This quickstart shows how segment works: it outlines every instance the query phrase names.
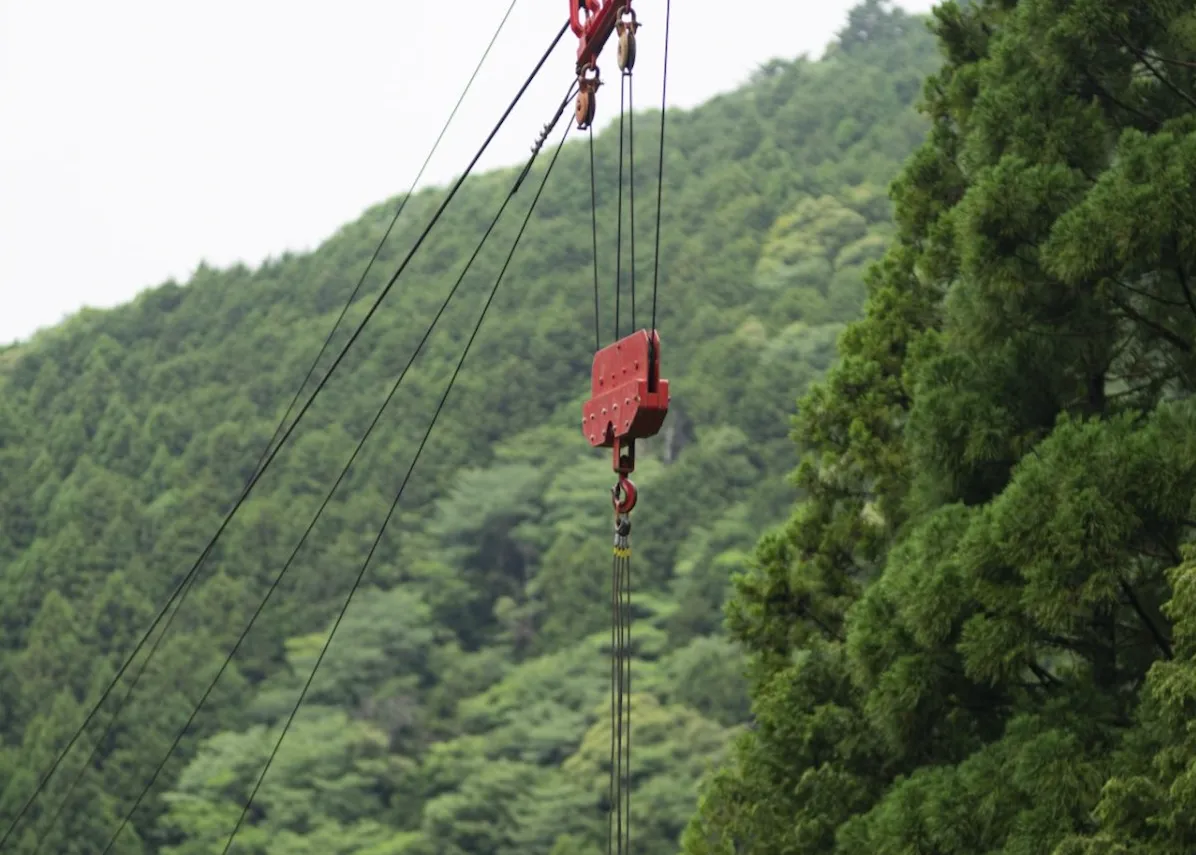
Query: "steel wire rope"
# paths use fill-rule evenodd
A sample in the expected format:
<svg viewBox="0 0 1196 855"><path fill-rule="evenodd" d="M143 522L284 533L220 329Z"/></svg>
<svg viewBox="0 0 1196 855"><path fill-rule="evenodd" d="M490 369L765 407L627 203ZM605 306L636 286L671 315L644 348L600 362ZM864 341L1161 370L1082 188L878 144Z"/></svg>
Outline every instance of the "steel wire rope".
<svg viewBox="0 0 1196 855"><path fill-rule="evenodd" d="M618 601L619 573L617 546L612 559L611 580L611 654L610 717L610 737L608 795L607 854L612 855L614 851L615 831L616 800L622 800L616 789L616 729L619 725L616 715L616 709L618 673L618 652L619 647L618 630L619 622L618 615L619 605Z"/></svg>
<svg viewBox="0 0 1196 855"><path fill-rule="evenodd" d="M307 526L304 532L270 586L181 729L177 733L171 745L120 824L104 851L108 852L141 804L183 739L273 595L289 571L312 532L390 404L419 354L500 220L510 202L515 196L527 172L526 168L520 175L505 198L417 346L372 419L360 440ZM535 159L534 155L529 161L528 168Z"/></svg>
<svg viewBox="0 0 1196 855"><path fill-rule="evenodd" d="M631 314L631 330L636 330L636 288L635 243L636 239L635 218L635 185L634 122L633 75L630 68L623 73L627 86L628 155L629 215L630 286Z"/></svg>
<svg viewBox="0 0 1196 855"><path fill-rule="evenodd" d="M311 378L346 314L360 292L381 251L439 147L452 122L472 87L484 63L505 26L518 0L512 0L438 135L406 193L402 198L382 237L373 252L362 274L296 392L273 435L255 465L255 470L259 467L297 403L302 392Z"/></svg>
<svg viewBox="0 0 1196 855"><path fill-rule="evenodd" d="M512 0L505 13L406 193L402 198L384 233L372 253L367 264L293 396L283 415L253 467L256 474L289 418L349 310L357 298L383 247L388 239L477 77L484 63L505 26L519 0ZM90 767L100 747L108 738L146 670L187 599L197 575L192 573L185 581L179 593L178 601L117 705L104 730L77 771L61 801L43 830L31 855L37 855L71 798L83 776ZM251 487L248 481L243 491Z"/></svg>
<svg viewBox="0 0 1196 855"><path fill-rule="evenodd" d="M619 547L619 527L617 522L616 546L612 562L611 583L611 698L610 765L608 792L607 852L611 855L623 855L630 852L630 793L631 785L630 762L631 708L630 700L631 586L630 546Z"/></svg>
<svg viewBox="0 0 1196 855"><path fill-rule="evenodd" d="M363 580L372 559L398 506L404 491L450 394L519 244L525 232L549 177L572 127L569 123L552 157L513 244L493 286L449 382L391 504L387 514L335 621L299 696L243 808L236 824L221 854L227 855L278 752L348 609ZM532 164L530 160L519 181L529 173ZM561 113L572 96L572 92L563 103Z"/></svg>
<svg viewBox="0 0 1196 855"><path fill-rule="evenodd" d="M622 764L624 776L623 797L625 801L624 822L625 843L622 849L623 853L630 853L631 827L631 806L630 802L631 786L631 642L631 562L629 551L623 558L623 575L620 581L620 590L625 596L620 605L620 612L623 622L623 654L624 684L621 690L625 697L625 711L626 731L624 749L625 753ZM633 73L629 67L623 72L627 83L629 218L630 285L631 308L631 328L634 333L636 326L636 276L635 175Z"/></svg>
<svg viewBox="0 0 1196 855"><path fill-rule="evenodd" d="M625 673L624 690L626 698L626 727L624 769L624 782L625 816L624 820L625 836L624 853L630 853L631 839L631 733L632 729L631 708L631 662L632 650L631 627L632 621L631 598L631 557L629 551L623 558L624 585L620 585L624 595L621 611L624 623L624 654L623 658Z"/></svg>
<svg viewBox="0 0 1196 855"><path fill-rule="evenodd" d="M616 740L615 747L616 761L610 773L617 779L614 787L615 797L615 804L611 807L615 814L616 845L615 853L623 852L623 745L624 715L624 651L625 639L623 627L623 602L622 589L623 573L621 556L614 557L614 588L615 612L613 619L616 626L617 645L614 652L617 674L615 691L616 697Z"/></svg>
<svg viewBox="0 0 1196 855"><path fill-rule="evenodd" d="M655 242L652 300L652 315L651 330L657 330L657 298L659 277L660 253L661 219L664 176L665 134L671 13L671 0L666 0L666 14L664 40L660 127L659 158Z"/></svg>
<svg viewBox="0 0 1196 855"><path fill-rule="evenodd" d="M247 483L241 494L188 572L177 586L68 743L60 753L0 839L0 850L5 845L40 793L95 717L166 614L196 573L250 493L330 379L411 260L432 230L539 72L570 26L567 21L561 28L465 170L453 185L403 261L379 294L293 421Z"/></svg>
<svg viewBox="0 0 1196 855"><path fill-rule="evenodd" d="M626 77L621 74L621 88L619 126L618 185L617 197L615 287L615 342L620 339L622 266L623 224L623 194L625 159L625 136L624 129L626 90Z"/></svg>
<svg viewBox="0 0 1196 855"><path fill-rule="evenodd" d="M601 349L600 314L600 298L598 254L597 202L593 129L591 124L588 129L589 133L589 148L591 199L591 210L593 249L594 318L595 334L595 351Z"/></svg>

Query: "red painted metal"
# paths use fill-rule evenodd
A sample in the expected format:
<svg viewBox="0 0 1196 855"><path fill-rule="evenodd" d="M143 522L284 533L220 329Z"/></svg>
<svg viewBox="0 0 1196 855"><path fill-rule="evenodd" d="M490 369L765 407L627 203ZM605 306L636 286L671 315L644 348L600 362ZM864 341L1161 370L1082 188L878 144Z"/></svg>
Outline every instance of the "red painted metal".
<svg viewBox="0 0 1196 855"><path fill-rule="evenodd" d="M579 40L577 56L577 70L579 74L586 69L596 65L598 57L625 11L631 12L631 0L584 0L584 21L582 14L583 10L578 0L569 0L570 12L570 23L572 30Z"/></svg>
<svg viewBox="0 0 1196 855"><path fill-rule="evenodd" d="M634 470L634 441L654 436L663 425L669 406L669 381L660 377L660 339L655 331L639 330L599 351L593 356L591 398L583 406L583 431L593 448L605 447L614 449L614 469L624 475Z"/></svg>
<svg viewBox="0 0 1196 855"><path fill-rule="evenodd" d="M612 499L615 512L620 515L630 514L637 504L638 490L632 481L624 474L620 473L617 485L612 492Z"/></svg>

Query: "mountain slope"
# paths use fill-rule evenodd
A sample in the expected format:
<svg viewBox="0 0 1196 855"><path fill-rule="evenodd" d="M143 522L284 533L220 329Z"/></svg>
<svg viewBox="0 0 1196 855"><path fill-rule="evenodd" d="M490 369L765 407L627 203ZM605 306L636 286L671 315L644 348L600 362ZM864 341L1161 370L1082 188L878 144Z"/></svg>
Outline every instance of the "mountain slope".
<svg viewBox="0 0 1196 855"><path fill-rule="evenodd" d="M586 448L575 426L593 349L589 150L577 142L567 147L368 578L238 839L240 851L269 853L594 852L604 839L610 463ZM833 360L836 335L861 310L864 266L881 254L892 232L885 186L926 129L910 105L937 60L922 22L868 3L873 26L847 35L820 61L771 62L740 90L669 118L659 320L675 402L666 433L641 452L635 544L634 833L644 853L671 852L693 807L696 781L747 716L738 652L720 631L726 585L764 527L783 518L795 495L785 475L796 460L787 431L794 400ZM201 270L184 286L168 283L113 311L86 312L0 357L0 813L6 826L230 507L391 214L395 200L367 212L308 256L286 256L255 269ZM508 169L471 179L215 550L115 729L105 740L42 851L86 853L101 851L295 544L516 174ZM501 225L411 371L398 398L240 652L112 852L183 855L219 852L411 457L518 224L512 215ZM605 337L610 340L616 135L596 140ZM374 294L443 195L432 189L416 196L366 289ZM86 754L77 748L20 829L18 852L30 852ZM636 224L652 223L656 176L652 157L636 165ZM644 321L652 230L641 230L636 250L639 325ZM636 119L636 151L654 152L659 124L649 112ZM80 744L89 750L107 720L102 713Z"/></svg>

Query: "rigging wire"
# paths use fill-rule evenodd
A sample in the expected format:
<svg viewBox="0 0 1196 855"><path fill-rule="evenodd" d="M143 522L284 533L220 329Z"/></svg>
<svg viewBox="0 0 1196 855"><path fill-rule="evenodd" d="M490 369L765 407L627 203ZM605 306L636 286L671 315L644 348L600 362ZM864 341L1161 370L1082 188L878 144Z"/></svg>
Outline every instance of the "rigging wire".
<svg viewBox="0 0 1196 855"><path fill-rule="evenodd" d="M671 0L666 0L666 11L664 40L660 127L659 160L654 261L652 299L652 315L651 330L657 329L657 299L659 276L662 201L664 178L665 129L667 97Z"/></svg>
<svg viewBox="0 0 1196 855"><path fill-rule="evenodd" d="M402 198L383 236L375 248L361 276L290 403L283 417L255 466L255 471L259 467L297 403L302 392L309 382L347 312L360 292L384 245L414 192L478 75L519 0L512 0L449 115L406 193Z"/></svg>
<svg viewBox="0 0 1196 855"><path fill-rule="evenodd" d="M620 624L619 615L619 569L617 548L612 560L611 579L611 674L610 697L610 737L608 799L607 854L613 855L613 844L616 838L615 831L616 799L621 803L621 796L616 794L616 735L621 723L616 715L617 695L616 688L619 677L619 649L618 628Z"/></svg>
<svg viewBox="0 0 1196 855"><path fill-rule="evenodd" d="M409 370L491 235L509 204L516 194L535 158L534 153L527 166L514 183L422 338L378 410L299 540L231 649L162 759L117 828L104 852L108 852L141 804L183 739L265 608L274 593L286 575L342 483L399 389ZM563 103L567 104L572 95L572 89Z"/></svg>
<svg viewBox="0 0 1196 855"><path fill-rule="evenodd" d="M624 128L626 89L626 75L620 77L621 87L619 127L618 185L617 202L616 253L615 276L615 340L619 341L620 336L621 309L620 311L622 274L623 216L623 193L625 162L624 145L625 137Z"/></svg>
<svg viewBox="0 0 1196 855"><path fill-rule="evenodd" d="M631 839L631 734L632 729L631 714L631 660L632 652L631 627L632 621L631 598L631 562L630 549L629 547L624 559L623 573L625 582L623 589L625 596L622 612L624 621L624 637L625 641L624 652L626 705L626 732L624 768L625 772L624 795L625 801L625 830L626 838L624 853L630 853Z"/></svg>
<svg viewBox="0 0 1196 855"><path fill-rule="evenodd" d="M597 203L593 128L591 124L588 129L589 135L589 145L592 227L593 241L593 268L594 302L595 345L595 351L601 349L600 314L599 308L600 300L598 253Z"/></svg>
<svg viewBox="0 0 1196 855"><path fill-rule="evenodd" d="M629 210L630 273L631 325L633 331L637 329L636 320L636 288L635 243L636 236L635 221L634 125L633 76L631 68L623 72L627 83L628 156Z"/></svg>
<svg viewBox="0 0 1196 855"><path fill-rule="evenodd" d="M610 855L625 855L630 852L630 814L631 684L630 679L631 605L630 518L624 514L618 514L616 521L611 580L612 626L612 651L610 765L608 792L608 829L607 850Z"/></svg>
<svg viewBox="0 0 1196 855"><path fill-rule="evenodd" d="M452 186L408 253L341 350L278 442L265 458L192 566L166 602L63 750L59 753L48 772L44 775L0 840L2 848L62 762L94 719L145 644L194 576L253 489L330 379L409 263L439 220L492 141L561 40L570 26L566 21L555 37L462 174Z"/></svg>
<svg viewBox="0 0 1196 855"><path fill-rule="evenodd" d="M551 159L505 262L485 303L459 361L402 481L372 545L299 696L244 806L236 824L221 854L227 855L277 754L329 648L338 628L363 580L372 559L398 506L409 480L442 411L519 244L529 224L534 211L573 124L567 123L565 131ZM573 96L572 89L557 114L558 118ZM530 170L533 161L529 161L520 178L520 183Z"/></svg>
<svg viewBox="0 0 1196 855"><path fill-rule="evenodd" d="M512 0L406 193L402 197L383 235L373 251L363 271L270 438L253 467L254 473L258 473L266 457L284 427L352 305L356 300L383 247L391 234L448 130L518 2ZM107 740L150 662L154 657L192 589L197 574L190 574L180 591L178 601L112 714L103 733L94 743L91 750L69 785L65 794L39 838L32 855L37 855L71 798L83 776L90 767L99 749ZM251 490L253 475L242 490Z"/></svg>

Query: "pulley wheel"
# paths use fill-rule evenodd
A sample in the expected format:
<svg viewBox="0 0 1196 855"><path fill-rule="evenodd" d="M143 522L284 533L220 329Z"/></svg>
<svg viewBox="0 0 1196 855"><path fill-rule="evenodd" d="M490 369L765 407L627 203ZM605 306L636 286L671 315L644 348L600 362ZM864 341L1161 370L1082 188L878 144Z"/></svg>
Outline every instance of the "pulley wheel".
<svg viewBox="0 0 1196 855"><path fill-rule="evenodd" d="M583 87L578 93L576 101L576 119L578 124L578 128L583 130L587 128L592 124L595 114L596 104L595 93L589 87Z"/></svg>

